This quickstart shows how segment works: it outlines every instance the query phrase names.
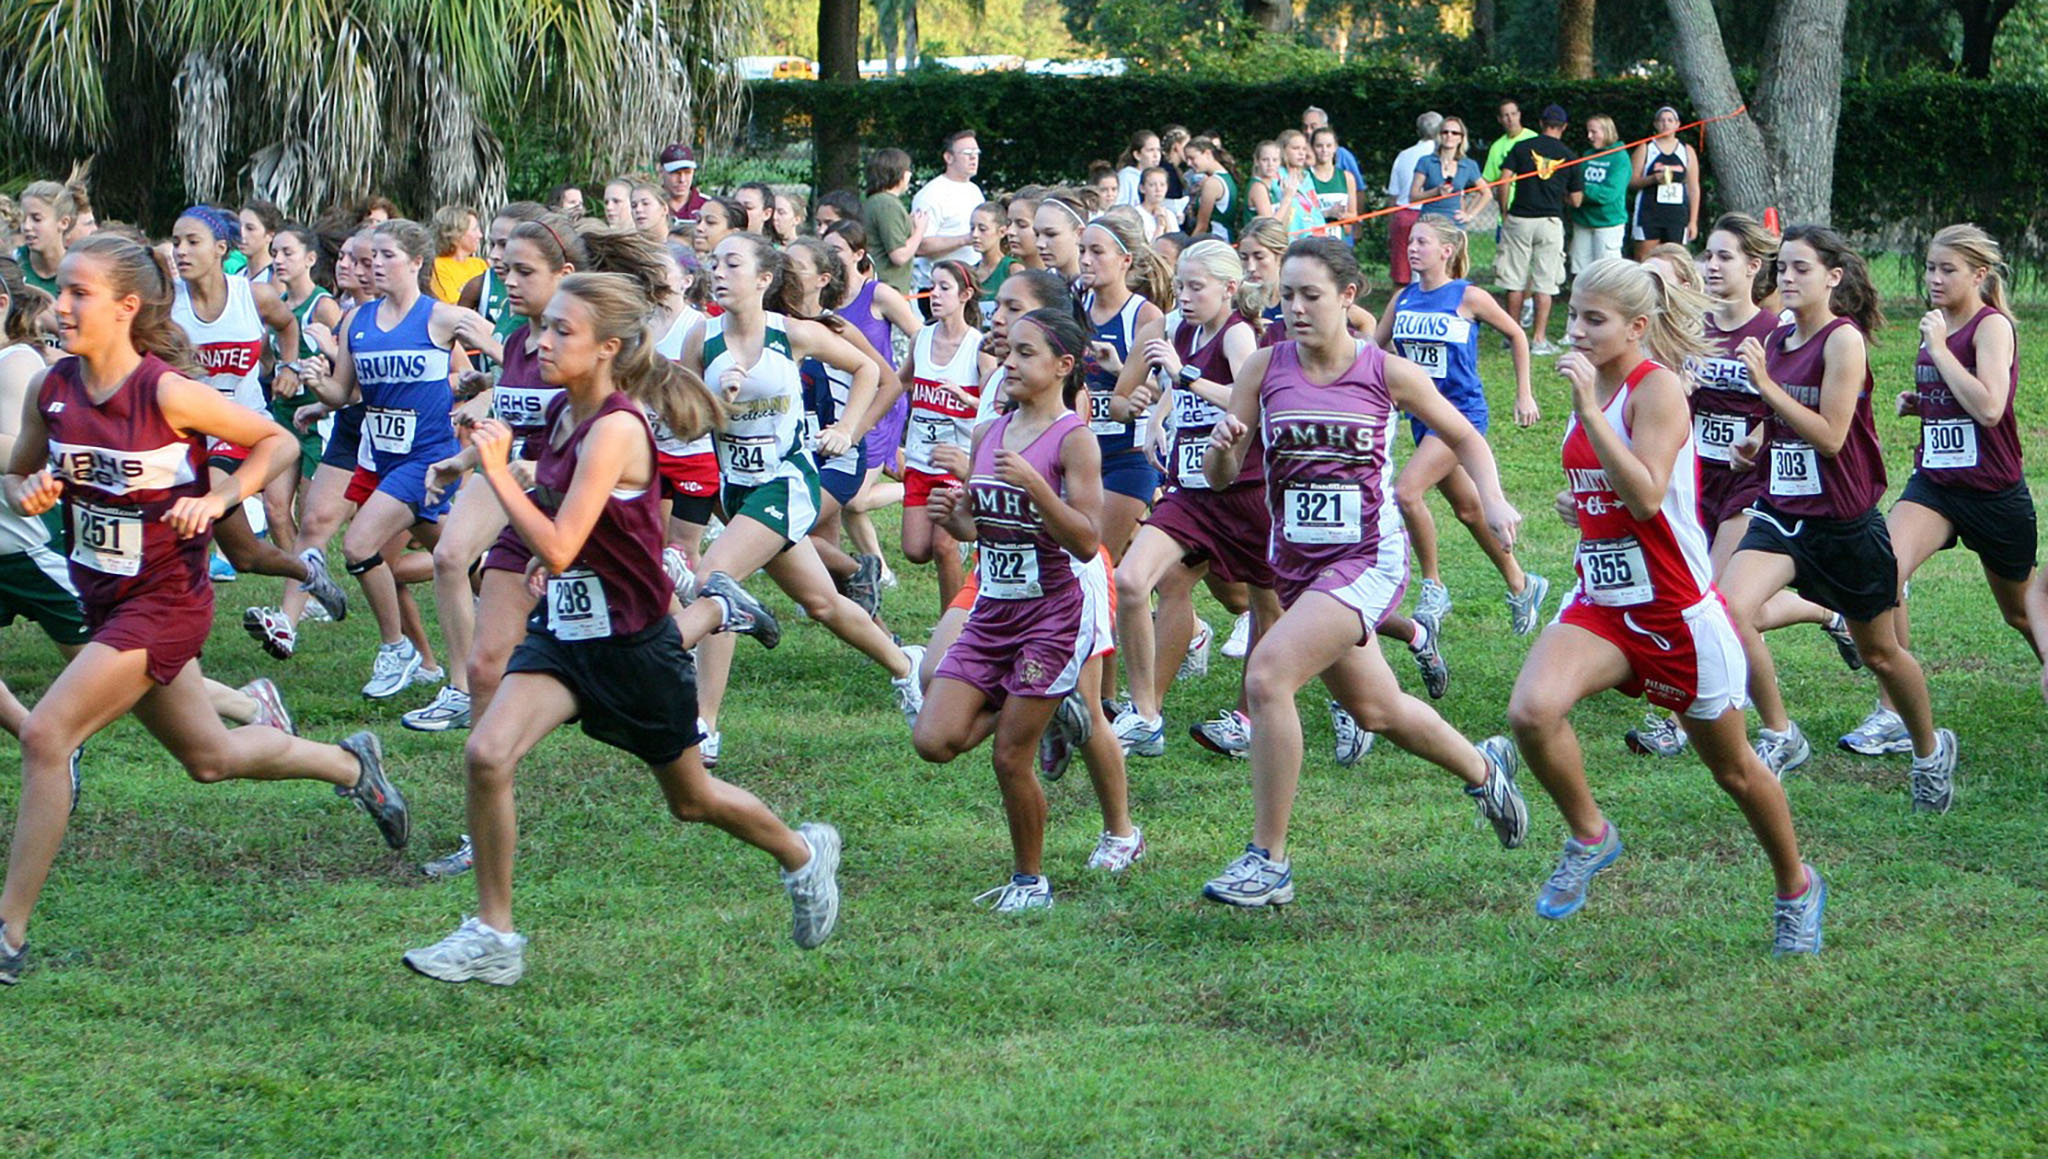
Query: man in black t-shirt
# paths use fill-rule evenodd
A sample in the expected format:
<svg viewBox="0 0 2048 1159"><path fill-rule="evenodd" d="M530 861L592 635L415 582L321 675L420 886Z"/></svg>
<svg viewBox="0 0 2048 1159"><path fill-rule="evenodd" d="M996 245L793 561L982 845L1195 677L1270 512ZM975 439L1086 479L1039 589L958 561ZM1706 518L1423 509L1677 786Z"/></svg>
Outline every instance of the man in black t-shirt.
<svg viewBox="0 0 2048 1159"><path fill-rule="evenodd" d="M1533 355L1556 355L1547 333L1553 297L1561 290L1564 274L1564 216L1574 179L1580 179L1579 167L1559 168L1575 156L1561 140L1567 121L1565 109L1553 104L1542 110L1540 134L1516 143L1502 165L1503 183L1494 191L1503 213L1501 240L1496 264L1497 282L1506 290L1508 315L1518 318L1525 292L1535 294ZM1517 177L1511 186L1505 179Z"/></svg>

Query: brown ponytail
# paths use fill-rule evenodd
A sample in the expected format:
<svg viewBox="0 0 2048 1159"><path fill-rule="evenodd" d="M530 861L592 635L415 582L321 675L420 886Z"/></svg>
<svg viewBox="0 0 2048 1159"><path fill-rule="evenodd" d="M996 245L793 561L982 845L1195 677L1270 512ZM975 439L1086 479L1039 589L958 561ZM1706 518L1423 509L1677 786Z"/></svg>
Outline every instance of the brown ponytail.
<svg viewBox="0 0 2048 1159"><path fill-rule="evenodd" d="M615 273L575 273L563 279L556 292L574 297L590 310L596 335L601 341L618 339L622 346L612 365L613 382L622 392L663 421L674 434L686 441L700 436L724 419L724 408L698 376L657 353L646 322L654 307L633 278Z"/></svg>
<svg viewBox="0 0 2048 1159"><path fill-rule="evenodd" d="M130 340L137 353L154 355L180 373L197 376L202 373L195 349L186 333L171 317L175 294L176 275L153 249L116 234L98 232L71 245L66 257L90 260L102 273L116 299L135 294L141 304L131 323Z"/></svg>

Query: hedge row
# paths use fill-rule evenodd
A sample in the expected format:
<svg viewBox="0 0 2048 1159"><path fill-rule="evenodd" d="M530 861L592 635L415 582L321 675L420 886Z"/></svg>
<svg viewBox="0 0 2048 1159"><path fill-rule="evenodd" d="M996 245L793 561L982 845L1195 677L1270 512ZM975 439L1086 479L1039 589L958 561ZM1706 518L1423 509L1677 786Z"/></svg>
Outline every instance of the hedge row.
<svg viewBox="0 0 2048 1159"><path fill-rule="evenodd" d="M1485 72L1464 79L1421 81L1390 72L1351 70L1283 82L1247 84L1159 75L1074 79L1011 73L969 75L925 73L894 81L839 86L805 81L754 84L748 147L767 147L806 137L814 115L851 118L869 147L896 145L910 151L921 175L939 168L942 137L963 126L983 133L980 184L996 190L1082 172L1092 159L1115 159L1130 129L1179 123L1198 133L1215 129L1241 163L1248 165L1253 144L1298 123L1303 107L1323 106L1372 181L1413 137L1414 118L1426 108L1464 116L1474 136L1475 153L1497 130L1493 113L1503 95L1518 97L1530 122L1544 104L1562 104L1573 119L1566 141L1584 148L1584 121L1595 112L1612 116L1626 140L1645 135L1659 105L1687 106L1682 87L1672 76L1573 81ZM2006 240L2015 257L2043 257L2042 220L2048 216L2048 145L2023 127L2048 123L2048 92L2025 86L1932 76L1883 81L1845 81L1837 154L1834 205L1836 224L1889 245L1910 245L1949 220L1976 220Z"/></svg>

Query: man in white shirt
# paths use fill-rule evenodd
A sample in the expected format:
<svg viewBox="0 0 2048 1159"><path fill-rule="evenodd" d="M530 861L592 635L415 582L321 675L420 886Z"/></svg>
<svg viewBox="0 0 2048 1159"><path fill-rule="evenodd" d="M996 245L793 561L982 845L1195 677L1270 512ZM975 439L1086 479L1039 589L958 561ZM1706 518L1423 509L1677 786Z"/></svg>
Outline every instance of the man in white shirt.
<svg viewBox="0 0 2048 1159"><path fill-rule="evenodd" d="M1407 257L1407 249L1411 231L1421 212L1410 206L1410 195L1417 163L1437 147L1436 135L1443 121L1442 115L1430 110L1417 118L1416 126L1419 140L1398 154L1393 164L1385 193L1393 204L1400 207L1390 218L1390 256L1391 278L1398 288L1413 280Z"/></svg>
<svg viewBox="0 0 2048 1159"><path fill-rule="evenodd" d="M933 262L951 259L974 265L978 258L970 240L972 212L986 200L973 180L979 168L980 150L973 130L962 130L945 139L944 172L926 183L913 197L912 212L926 214L932 224L919 245L913 267L913 282L917 289L929 288Z"/></svg>

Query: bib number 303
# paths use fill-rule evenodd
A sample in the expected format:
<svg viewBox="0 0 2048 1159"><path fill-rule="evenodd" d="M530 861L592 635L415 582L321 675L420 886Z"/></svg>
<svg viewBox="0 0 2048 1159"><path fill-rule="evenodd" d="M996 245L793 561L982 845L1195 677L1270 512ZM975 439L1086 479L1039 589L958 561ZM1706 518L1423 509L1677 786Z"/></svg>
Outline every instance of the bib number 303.
<svg viewBox="0 0 2048 1159"><path fill-rule="evenodd" d="M1803 442L1781 442L1772 445L1769 491L1772 496L1813 496L1823 493L1817 450L1811 445Z"/></svg>

